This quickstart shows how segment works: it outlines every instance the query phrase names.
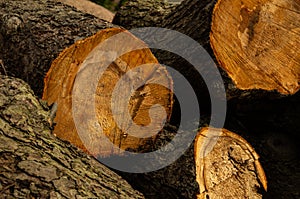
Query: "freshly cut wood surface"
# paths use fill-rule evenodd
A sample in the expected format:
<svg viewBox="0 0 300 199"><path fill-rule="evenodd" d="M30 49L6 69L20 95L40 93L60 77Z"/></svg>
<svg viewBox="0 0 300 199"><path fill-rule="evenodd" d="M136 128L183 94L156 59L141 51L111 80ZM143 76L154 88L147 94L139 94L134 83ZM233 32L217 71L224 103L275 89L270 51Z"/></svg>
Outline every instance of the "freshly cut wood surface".
<svg viewBox="0 0 300 199"><path fill-rule="evenodd" d="M214 9L210 37L211 45L214 51L215 55L221 66L229 75L239 89L252 89L275 90L283 94L294 94L300 89L300 55L299 51L300 45L300 1L296 0L264 0L260 1L256 0L219 0Z"/></svg>
<svg viewBox="0 0 300 199"><path fill-rule="evenodd" d="M196 179L199 185L200 193L197 197L200 199L213 198L262 198L261 191L257 190L262 187L267 191L267 180L263 169L258 159L259 157L250 144L244 139L238 135L225 129L203 128L199 133L196 138L194 146L195 153L196 173Z"/></svg>
<svg viewBox="0 0 300 199"><path fill-rule="evenodd" d="M105 157L114 154L120 154L125 150L138 150L141 146L143 149L152 148L151 144L155 136L142 130L138 136L130 136L132 124L126 120L125 115L129 112L135 125L146 126L150 123L159 128L161 124L161 119L155 112L151 120L149 114L149 110L154 104L159 104L164 108L167 115L166 120L169 120L172 108L173 98L172 87L172 82L165 68L161 66L157 67L158 62L144 43L123 29L118 28L104 29L93 36L78 42L63 51L59 56L52 64L50 69L45 78L45 86L43 95L43 99L47 100L48 104L57 103L58 105L56 116L54 120L56 124L54 131L56 135L70 142L87 151L86 144L90 145L88 152L94 155ZM84 137L78 135L72 115L74 110L72 110L72 92L77 73L80 69L82 64L89 54L97 45L118 33L124 33L129 40L124 40L120 43L113 43L110 45L116 45L116 51L123 51L132 45L143 46L143 49L133 51L126 53L115 59L104 72L99 80L95 94L95 106L97 118L91 118L91 113L77 113L81 116L79 123L83 123L88 124ZM135 70L136 74L127 84L134 84L141 79L145 81L145 85L140 87L132 93L129 103L124 106L124 99L118 98L112 102L112 94L117 83L126 72L144 64L150 64L150 66L139 70ZM123 127L119 127L116 122L111 109L112 104L116 104L120 115L125 120L120 122ZM100 65L100 62L105 62L111 51L108 51L96 58L98 59L91 65ZM100 141L106 137L118 148L112 148L112 146ZM105 137L102 136L94 126L99 124L103 130ZM80 102L84 105L93 103L93 98L88 101ZM84 69L92 70L89 65L85 65ZM90 86L87 82L82 88L87 88ZM85 90L82 90L82 96L86 95ZM168 85L167 88L158 84ZM121 92L131 92L126 89ZM85 145L80 139L85 139Z"/></svg>

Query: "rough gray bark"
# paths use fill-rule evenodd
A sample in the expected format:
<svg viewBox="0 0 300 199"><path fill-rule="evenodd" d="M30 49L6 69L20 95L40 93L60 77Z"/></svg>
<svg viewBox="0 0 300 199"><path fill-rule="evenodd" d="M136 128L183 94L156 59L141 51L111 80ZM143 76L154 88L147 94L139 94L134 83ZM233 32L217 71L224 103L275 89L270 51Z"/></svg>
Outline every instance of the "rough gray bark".
<svg viewBox="0 0 300 199"><path fill-rule="evenodd" d="M163 198L167 199L184 198L188 199L191 198L196 198L196 195L199 194L199 186L196 180L194 152L193 143L192 143L182 156L173 163L159 170L146 173L128 173L117 171L116 172L129 182L135 189L141 191L145 197L150 199ZM179 143L174 142L170 143L170 142L175 135L177 130L176 127L170 125L166 125L163 130L159 133L158 138L154 144L154 151L167 144L170 146L165 150L170 151L177 151L179 154L182 149ZM159 157L157 154L149 155L149 158L153 159L161 164L170 157L165 157L162 151ZM191 133L187 133L182 135L178 141L183 142L191 136Z"/></svg>
<svg viewBox="0 0 300 199"><path fill-rule="evenodd" d="M33 92L25 82L19 79L4 76L0 76L0 104L1 104L0 117L0 194L2 198L144 198L139 192L131 188L129 184L119 176L98 162L70 144L57 138L50 133L50 129L48 121L49 112L34 95Z"/></svg>
<svg viewBox="0 0 300 199"><path fill-rule="evenodd" d="M50 66L51 63L63 49L71 45L77 40L85 38L104 28L113 27L113 25L92 15L80 12L73 7L65 5L54 0L17 0L13 1L7 0L0 0L0 58L4 63L8 75L20 78L28 82L31 87L38 96L41 96L43 88L43 79ZM0 69L1 73L4 72Z"/></svg>
<svg viewBox="0 0 300 199"><path fill-rule="evenodd" d="M175 6L171 4L170 4L165 0L145 0L147 1L139 0L129 0L131 1L126 1L124 5L122 7L116 14L112 22L114 24L122 24L122 26L129 30L132 28L139 27L147 27L156 26L161 23L161 19L166 15L170 13Z"/></svg>

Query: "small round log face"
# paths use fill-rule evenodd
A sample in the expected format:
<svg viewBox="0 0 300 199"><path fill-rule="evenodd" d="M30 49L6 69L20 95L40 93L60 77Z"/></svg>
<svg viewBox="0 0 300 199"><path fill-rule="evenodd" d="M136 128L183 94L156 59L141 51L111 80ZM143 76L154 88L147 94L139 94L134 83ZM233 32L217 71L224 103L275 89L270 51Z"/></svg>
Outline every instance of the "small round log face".
<svg viewBox="0 0 300 199"><path fill-rule="evenodd" d="M194 150L196 169L196 181L199 183L200 193L197 197L198 199L215 198L262 198L261 194L258 188L263 188L267 191L267 180L263 169L259 161L259 157L250 144L244 139L238 135L225 129L203 128L198 134L195 140Z"/></svg>
<svg viewBox="0 0 300 199"><path fill-rule="evenodd" d="M58 104L56 116L54 120L56 124L54 128L54 134L63 139L67 140L91 154L97 156L106 157L111 155L122 154L124 150L131 150L136 151L143 147L143 150L151 149L151 144L157 135L147 134L147 131L138 131L132 126L139 126L144 127L150 124L159 132L161 128L161 118L155 110L155 105L160 105L164 110L166 114L166 120L168 120L171 113L173 100L172 87L172 81L165 68L159 65L158 62L146 45L128 32L119 28L113 28L100 31L95 35L84 40L76 43L63 51L53 63L45 79L45 86L43 95L43 99L47 100L49 105L55 102ZM89 56L90 52L94 50L100 43L119 33L125 34L125 37L130 38L120 43L117 42L113 43L117 55L125 49L131 49L127 46L133 45L142 46L142 49L127 51L120 56L115 58L113 62L109 62L108 66L99 77L96 87L90 100L86 100L86 95L92 94L87 91L91 84L89 81L84 81L79 84L75 84L76 80L80 75L84 80L89 80L90 76L83 76L91 73L83 73L88 70L92 71L104 65L100 63L106 63L109 55L115 54L109 49L98 56ZM81 125L81 123L85 124L85 129L86 133L78 135L77 124ZM83 111L74 110L74 92L76 93L77 97L75 101L79 106L84 106ZM130 93L130 97L127 100L122 93ZM111 143L109 144L100 141L107 138ZM98 124L104 133L100 135ZM95 118L89 111L94 109ZM74 118L74 111L78 116L76 120ZM89 110L93 102L95 106ZM111 107L115 107L114 112ZM123 77L123 83L120 82ZM119 89L116 90L117 84ZM130 134L134 131L135 134Z"/></svg>
<svg viewBox="0 0 300 199"><path fill-rule="evenodd" d="M296 0L219 0L214 9L210 36L211 44L217 59L221 67L225 69L238 88L243 89L252 89L275 90L283 94L294 94L299 90L300 74L300 55L299 51L300 45L300 2Z"/></svg>

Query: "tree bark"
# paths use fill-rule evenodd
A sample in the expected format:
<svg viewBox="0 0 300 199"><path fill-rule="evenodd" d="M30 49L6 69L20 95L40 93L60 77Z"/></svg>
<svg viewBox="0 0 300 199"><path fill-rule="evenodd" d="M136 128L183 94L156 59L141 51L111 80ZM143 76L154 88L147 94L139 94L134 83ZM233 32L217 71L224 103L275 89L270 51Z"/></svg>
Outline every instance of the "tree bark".
<svg viewBox="0 0 300 199"><path fill-rule="evenodd" d="M116 14L113 19L112 23L115 24L122 24L122 26L129 30L136 27L147 27L156 26L161 23L161 19L165 16L170 13L175 6L171 4L164 0L149 0L145 1L139 0L129 0L131 1L126 1L126 2L122 7Z"/></svg>
<svg viewBox="0 0 300 199"><path fill-rule="evenodd" d="M43 89L43 78L50 67L51 63L63 49L69 46L79 39L85 38L94 34L98 31L105 28L114 27L112 24L88 14L79 11L75 8L56 1L38 0L18 0L14 1L6 0L1 0L0 3L0 58L3 62L8 75L20 78L28 82L31 87L37 95L41 97ZM0 69L2 74L6 73Z"/></svg>
<svg viewBox="0 0 300 199"><path fill-rule="evenodd" d="M33 92L25 82L19 79L4 76L0 76L0 100L1 104L0 119L0 160L1 164L0 169L0 193L2 197L7 198L93 198L144 198L139 192L131 188L129 184L119 176L98 162L70 144L57 138L50 133L50 126L48 122L49 112L45 103L43 104L34 96Z"/></svg>

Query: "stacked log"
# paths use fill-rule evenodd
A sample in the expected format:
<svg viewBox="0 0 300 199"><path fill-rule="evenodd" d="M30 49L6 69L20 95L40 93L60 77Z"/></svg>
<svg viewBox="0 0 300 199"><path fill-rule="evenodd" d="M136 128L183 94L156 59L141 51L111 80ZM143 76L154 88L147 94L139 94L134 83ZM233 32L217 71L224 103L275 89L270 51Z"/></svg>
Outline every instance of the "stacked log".
<svg viewBox="0 0 300 199"><path fill-rule="evenodd" d="M49 69L52 61L57 57L60 52L74 43L78 40L85 38L94 34L99 30L107 28L114 27L111 23L79 11L75 8L56 1L37 0L27 1L18 0L14 1L2 0L0 12L1 17L0 22L1 26L0 43L0 58L3 62L9 76L17 77L29 83L34 92L41 98L43 90L43 80L45 75ZM4 74L3 68L0 72Z"/></svg>
<svg viewBox="0 0 300 199"><path fill-rule="evenodd" d="M53 1L45 1L27 0L26 3L19 1L2 1L1 20L2 59L9 75L19 76L28 81L38 95L41 95L42 81L43 75L50 69L46 77L43 97L50 104L57 103L57 110L55 119L54 134L72 143L92 155L108 157L112 155L122 155L122 151L149 152L169 143L176 133L176 127L166 125L156 136L151 134L145 139L130 137L114 120L110 107L114 88L121 76L143 64L166 64L178 70L188 78L198 96L207 96L204 83L189 63L169 53L156 51L152 54L145 44L125 30L120 28L105 29L115 26ZM139 1L135 0L133 4L128 4L117 15L120 25L129 28L151 25L176 30L183 33L199 42L218 63L219 69L225 83L227 98L229 102L229 113L225 126L238 132L257 132L252 124L245 126L239 123L240 115L251 113L246 118L250 123L256 115L252 110L264 106L257 114L273 109L279 97L282 102L297 102L299 95L288 97L299 90L299 55L295 52L299 45L299 26L298 21L290 23L292 18L298 18L299 3L292 1L265 1L258 3L253 0L243 2L235 0L233 5L228 0L210 1L187 0L172 9L164 4L158 15L150 20L144 15L157 12L146 3L149 13L145 13ZM203 129L194 133L197 138L184 155L172 164L160 170L142 174L118 173L148 198L155 198L159 196L167 198L212 198L216 197L261 198L263 191L267 186L266 178L258 159L258 155L247 141L233 133L223 129ZM107 127L104 133L119 150L113 150L109 147L98 145L94 151L86 148L76 129L74 115L72 93L75 87L75 77L87 67L85 60L94 60L89 56L95 48L106 40L120 33L123 33L144 47L144 50L137 50L124 54L113 61L97 84L95 99L96 120L91 121L92 124L99 123L101 127ZM130 98L128 109L134 123L146 127L150 122L149 109L154 104L161 104L167 113L166 121L170 120L173 104L172 80L164 67L159 73L155 70L142 71L141 75L151 83L159 79L169 85L167 89L157 85L146 85L136 90ZM110 60L110 54L102 54L94 65ZM209 115L209 99L205 99L201 106ZM100 139L92 125L86 130ZM116 45L121 51L129 45L125 40L123 44ZM34 132L41 137L31 139L45 140L44 135L34 129ZM89 118L84 118L87 114L81 114L82 123L89 122ZM296 109L287 112L298 119ZM103 30L85 40L81 40L102 29ZM4 193L13 185L7 183ZM278 37L284 33L288 34L288 38ZM224 7L234 9L229 14ZM179 116L175 107L172 115ZM275 124L275 127L285 128L287 126ZM127 108L121 108L121 114L126 112ZM251 136L243 134L248 140L252 140ZM86 160L75 152L74 156ZM132 191L133 195L140 197L139 193ZM70 13L70 19L66 19L66 13ZM45 20L50 16L57 16L50 20ZM51 67L49 63L57 57ZM126 17L130 16L131 21L126 21ZM23 168L22 172L32 173ZM60 161L63 157L53 157ZM34 4L33 9L26 6ZM286 66L282 63L290 60ZM116 102L122 104L122 98ZM180 87L174 84L175 90ZM88 25L88 29L80 28ZM9 135L3 127L5 135ZM154 7L156 1L151 1ZM42 177L49 178L50 174ZM21 114L28 114L21 110ZM80 102L89 104L89 101ZM174 144L173 149L178 150ZM266 113L266 118L271 116ZM7 139L1 135L1 139ZM61 149L62 153L68 154ZM37 20L42 19L43 23ZM210 153L206 154L207 149Z"/></svg>
<svg viewBox="0 0 300 199"><path fill-rule="evenodd" d="M67 142L59 139L52 134L50 126L48 122L49 112L48 106L43 102L37 99L27 83L19 79L0 75L0 82L1 109L0 114L0 160L1 164L0 189L1 197L6 198L97 198L105 197L126 198L144 198L142 194L135 190L124 180L118 175L109 169Z"/></svg>
<svg viewBox="0 0 300 199"><path fill-rule="evenodd" d="M45 78L45 84L43 98L50 105L57 102L57 109L56 116L54 121L55 125L53 133L62 138L69 141L92 155L105 157L114 154L121 154L123 150L136 150L142 147L152 149L153 146L146 143L153 143L157 136L148 135L151 133L139 130L137 137L130 135L133 126L126 116L128 110L135 125L144 126L151 124L157 132L163 127L159 124L163 122L157 112L150 118L148 111L154 104L160 104L164 109L167 114L166 119L168 122L171 114L173 101L172 80L169 76L165 68L157 65L157 61L145 44L123 29L117 28L103 30L85 40L76 42L75 44L63 51L53 63ZM124 74L136 68L138 68L135 73L126 83L133 86L138 85L135 92L131 93L131 88L127 88L117 91L117 95L127 92L132 96L128 103L123 105L124 98L118 98L112 101L114 89L117 83ZM74 121L73 112L79 110L74 110L74 101L72 97L76 92L76 88L81 97L77 97L77 104L83 107L85 103L84 97L89 94L91 98L95 97L96 108L95 118L93 118L90 110L80 111L79 120ZM104 135L108 137L111 142L119 148L114 148L109 144L105 145L103 139L99 134L99 128L95 128L94 125L88 125L86 130L89 132L80 136L74 122L92 124L99 123ZM103 74L99 73L100 77L96 77L97 88L92 93L88 93L87 88L91 87L93 82L86 81L86 79L93 79L91 75L103 67ZM122 120L117 123L112 107L112 103L117 105L118 113L118 117ZM84 73L83 70L88 71L82 78L85 79L76 86L74 84L76 78ZM100 50L91 56L92 51L105 42L109 44L103 46L104 55ZM114 40L107 42L108 38L115 36ZM140 68L137 67L148 64L145 68ZM87 98L91 104L93 103L93 99ZM88 149L85 146L95 146ZM107 66L101 63L108 62ZM132 50L132 45L137 48ZM90 65L96 65L95 69ZM121 123L124 126L117 126ZM111 55L113 59L109 60Z"/></svg>

